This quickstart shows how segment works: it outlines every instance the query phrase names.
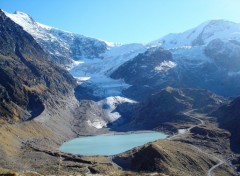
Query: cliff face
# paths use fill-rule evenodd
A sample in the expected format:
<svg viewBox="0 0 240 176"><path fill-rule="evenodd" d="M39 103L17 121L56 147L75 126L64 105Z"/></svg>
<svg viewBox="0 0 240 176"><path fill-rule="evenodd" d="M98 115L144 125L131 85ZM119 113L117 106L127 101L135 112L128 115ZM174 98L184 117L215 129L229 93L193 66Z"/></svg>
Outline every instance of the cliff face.
<svg viewBox="0 0 240 176"><path fill-rule="evenodd" d="M50 63L49 57L29 34L23 30L23 28L16 24L1 11L0 12L0 89L0 118L6 121L22 121L32 119L41 113L44 109L46 105L53 106L54 103L57 103L58 99L72 93L76 84L73 77L66 71L57 66L51 62Z"/></svg>

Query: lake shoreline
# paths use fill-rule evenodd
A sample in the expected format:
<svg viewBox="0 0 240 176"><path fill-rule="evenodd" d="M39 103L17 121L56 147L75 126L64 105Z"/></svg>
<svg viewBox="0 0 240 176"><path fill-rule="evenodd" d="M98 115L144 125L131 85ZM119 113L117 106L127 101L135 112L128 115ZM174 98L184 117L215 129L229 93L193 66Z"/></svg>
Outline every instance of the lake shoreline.
<svg viewBox="0 0 240 176"><path fill-rule="evenodd" d="M88 134L84 135L79 135L75 138L82 137L98 136L102 136L115 135L123 135L134 134L147 133L156 132L164 134L167 136L171 136L170 135L165 133L165 132L154 130L139 130L137 131L129 131L123 132L109 131L102 133L101 132L98 134L92 134L86 135Z"/></svg>
<svg viewBox="0 0 240 176"><path fill-rule="evenodd" d="M168 135L165 134L157 131L147 130L142 130L140 131L119 132L107 133L98 135L80 136L64 143L60 146L59 145L59 150L62 152L69 153L77 155L86 156L111 156L119 154L140 146L144 145L150 142L154 142L154 141L168 138Z"/></svg>

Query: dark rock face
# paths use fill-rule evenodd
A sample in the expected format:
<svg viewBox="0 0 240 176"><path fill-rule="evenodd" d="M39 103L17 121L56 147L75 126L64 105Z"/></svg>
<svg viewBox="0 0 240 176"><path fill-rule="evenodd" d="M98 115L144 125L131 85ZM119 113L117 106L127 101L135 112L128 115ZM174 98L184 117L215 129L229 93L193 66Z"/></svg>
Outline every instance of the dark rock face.
<svg viewBox="0 0 240 176"><path fill-rule="evenodd" d="M155 68L165 61L172 61L172 56L170 52L161 48L151 48L144 53L137 56L133 59L127 62L121 66L115 71L111 74L111 77L115 79L119 79L121 78L125 80L128 84L140 86L138 85L158 85L160 81L161 83L161 78L164 77L163 70L158 70Z"/></svg>
<svg viewBox="0 0 240 176"><path fill-rule="evenodd" d="M208 138L229 138L230 136L229 132L225 131L226 130L221 130L217 128L215 129L208 129L210 128L196 126L196 127L193 128L189 131L192 133L196 136L197 135L210 137Z"/></svg>
<svg viewBox="0 0 240 176"><path fill-rule="evenodd" d="M153 93L160 89L168 86L177 87L178 83L176 72L175 73L174 68L177 67L176 63L172 59L172 55L170 51L159 48L150 48L144 53L139 55L120 66L120 67L111 74L111 77L115 79L124 79L127 84L133 85L123 92L125 96L138 100L142 100L145 99Z"/></svg>
<svg viewBox="0 0 240 176"><path fill-rule="evenodd" d="M49 61L49 57L42 49L33 38L18 25L11 21L1 10L0 13L0 66L0 96L1 100L0 105L0 117L9 120L25 120L33 118L41 113L44 109L44 104L51 104L58 99L51 97L61 97L66 96L71 93L76 84L74 79L64 70Z"/></svg>
<svg viewBox="0 0 240 176"><path fill-rule="evenodd" d="M191 109L191 104L188 102L190 101L189 97L185 97L180 93L183 93L179 90L173 89L169 87L159 92L154 94L147 99L143 104L143 105L138 113L138 120L135 121L138 123L144 121L145 123L144 122L145 125L150 123L152 125L150 126L160 124L165 122L174 120L176 117L177 113L187 109Z"/></svg>
<svg viewBox="0 0 240 176"><path fill-rule="evenodd" d="M219 124L219 127L228 130L231 134L231 147L234 151L239 152L240 152L240 129L240 122L239 117L240 119L240 97L238 97L230 103L221 107L216 111L211 114L212 115L216 117Z"/></svg>
<svg viewBox="0 0 240 176"><path fill-rule="evenodd" d="M197 109L202 112L211 112L215 110L225 102L223 98L205 90L189 89L179 89L168 87L152 95L147 99L136 109L136 113L133 116L135 117L133 122L136 126L141 127L148 129L154 128L165 123L174 122L189 121L188 117L183 114L183 112L192 109Z"/></svg>

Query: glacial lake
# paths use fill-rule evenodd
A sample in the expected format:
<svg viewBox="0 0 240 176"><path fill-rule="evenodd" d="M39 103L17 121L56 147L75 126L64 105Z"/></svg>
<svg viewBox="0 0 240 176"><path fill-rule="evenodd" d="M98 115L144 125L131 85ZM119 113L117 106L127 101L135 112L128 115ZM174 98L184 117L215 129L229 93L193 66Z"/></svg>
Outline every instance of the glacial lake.
<svg viewBox="0 0 240 176"><path fill-rule="evenodd" d="M157 132L143 132L141 133L136 133L116 134L112 134L93 136L81 137L68 141L64 143L60 146L60 151L73 154L85 155L89 156L94 155L113 155L118 154L124 152L133 148L159 139L163 139L167 137L165 134Z"/></svg>

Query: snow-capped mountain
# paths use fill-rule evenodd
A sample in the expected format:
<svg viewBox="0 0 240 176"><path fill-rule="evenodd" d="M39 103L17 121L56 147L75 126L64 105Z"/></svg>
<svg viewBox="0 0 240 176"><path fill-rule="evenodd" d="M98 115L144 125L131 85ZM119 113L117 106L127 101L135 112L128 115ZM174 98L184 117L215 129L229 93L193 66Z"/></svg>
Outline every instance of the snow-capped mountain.
<svg viewBox="0 0 240 176"><path fill-rule="evenodd" d="M142 92L150 92L163 87L170 86L184 88L198 88L210 90L221 95L230 96L240 95L240 24L222 20L214 20L206 22L195 28L179 34L170 34L158 40L147 45L150 48L144 53L139 55L121 66L110 75L114 78L123 79L129 84L134 85L125 92L128 95L134 95L138 98L144 97ZM164 57L163 52L167 52L171 53L171 57ZM154 65L151 61L155 61ZM157 49L151 49L155 47Z"/></svg>
<svg viewBox="0 0 240 176"><path fill-rule="evenodd" d="M228 21L222 20L211 20L213 21L209 21L205 22L198 26L192 29L186 31L182 33L170 34L167 35L149 44L151 46L159 46L170 49L171 48L176 48L190 46L197 46L206 45L211 41L215 39L220 39L225 41L232 40L236 40L240 41L240 24Z"/></svg>
<svg viewBox="0 0 240 176"><path fill-rule="evenodd" d="M139 90L139 85L143 86L140 92L148 87L163 87L165 86L202 88L211 90L222 95L235 95L240 94L239 90L240 62L240 24L222 20L216 20L208 21L194 28L178 34L170 34L146 45L140 44L136 44L118 45L100 40L91 38L61 30L41 24L35 21L27 14L20 12L13 14L6 13L7 16L23 27L23 29L32 35L45 51L51 55L52 59L59 63L64 67L68 67L70 72L83 87L90 87L94 96L104 98L111 96L122 96L123 90L132 89L131 93L136 93L133 87L137 85ZM172 57L162 57L164 52L169 52ZM166 49L166 51L158 48L160 47ZM234 86L231 85L234 81Z"/></svg>
<svg viewBox="0 0 240 176"><path fill-rule="evenodd" d="M16 23L23 27L23 29L33 36L34 38L47 53L51 56L52 60L58 63L69 70L71 74L75 77L80 84L86 82L87 86L94 87L94 95L105 97L111 95L118 96L116 95L121 95L121 91L129 86L121 80L114 80L108 77L108 75L126 61L134 57L138 54L145 51L146 47L142 44L125 44L127 45L116 44L72 33L41 24L35 21L28 15L22 12L17 11L13 14L11 14L6 12L4 13Z"/></svg>
<svg viewBox="0 0 240 176"><path fill-rule="evenodd" d="M117 44L97 39L92 38L77 34L57 29L37 22L31 17L27 14L22 12L17 11L13 14L5 12L6 15L10 18L16 23L23 27L24 30L31 34L34 38L42 47L48 53L58 62L64 65L65 64L72 63L76 61L88 59L101 59L105 58L110 59L118 57L125 57L139 51L145 47L141 44L129 44L125 45ZM116 66L120 64L118 58Z"/></svg>
<svg viewBox="0 0 240 176"><path fill-rule="evenodd" d="M66 64L64 65L72 64L74 60L78 60L86 58L91 59L96 58L100 58L102 53L106 52L107 49L114 46L112 43L99 40L68 32L61 30L48 26L41 24L35 21L28 15L22 12L17 11L13 14L5 12L6 15L10 18L16 23L23 27L24 30L31 34L34 38L41 46L45 51L51 55L53 60L61 64Z"/></svg>

